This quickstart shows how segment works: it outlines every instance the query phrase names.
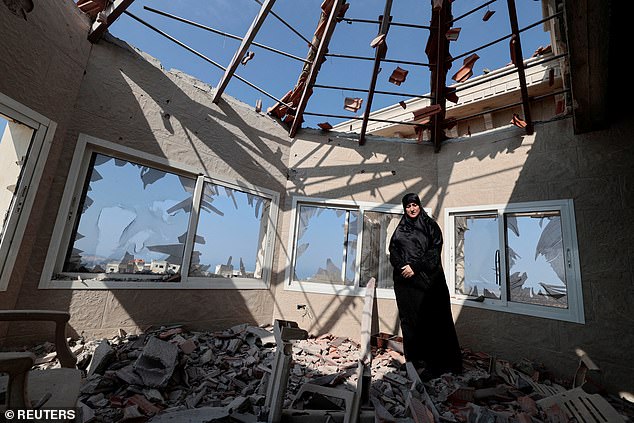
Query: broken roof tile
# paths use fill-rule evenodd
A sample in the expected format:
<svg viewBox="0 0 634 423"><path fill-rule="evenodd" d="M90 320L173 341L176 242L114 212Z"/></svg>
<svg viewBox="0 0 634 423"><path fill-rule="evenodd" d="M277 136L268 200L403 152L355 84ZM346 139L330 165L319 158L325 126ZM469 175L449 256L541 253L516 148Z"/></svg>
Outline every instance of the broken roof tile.
<svg viewBox="0 0 634 423"><path fill-rule="evenodd" d="M552 48L551 45L549 45L544 47L542 46L538 47L535 51L533 55L533 57L534 57L547 54L552 52Z"/></svg>
<svg viewBox="0 0 634 423"><path fill-rule="evenodd" d="M172 377L167 385L154 388L147 386L136 374L131 357L149 353L143 345L146 339L150 343L168 329L162 328L140 335L121 335L110 341L119 361L112 362L104 375L96 374L85 380L80 399L83 409L97 421L145 421L152 416L152 421L184 421L195 415L205 420L255 422L262 409L275 358L275 342L251 342L244 335L256 333L268 339L270 331L257 327L240 325L224 331L192 333L184 330L172 336L173 340L196 340L202 354L179 352ZM459 375L447 374L425 382L425 390L411 386L420 386L404 368L405 359L402 353L391 349L393 344L402 339L394 335L379 333L382 348L372 345L370 400L381 423L410 420L416 423L446 421L515 421L519 423L569 421L568 417L562 409L564 397L584 400L603 415L611 417L605 421L620 421L614 406L596 395L587 395L577 390L555 390L556 383L538 383L552 378L537 363L524 359L515 365L487 354L463 349L462 354L465 372ZM289 368L289 385L282 399L285 404L291 404L302 386L308 383L329 388L345 389L355 385L360 345L347 338L326 334L299 341L293 345L293 366ZM92 359L96 359L94 352L100 344L100 339L85 343L84 352ZM243 347L236 356L228 356L232 347L243 341L251 345L248 354ZM309 399L304 395L305 404L322 402L319 394ZM136 378L119 377L123 368ZM623 403L621 412L627 413L630 409ZM422 140L424 126L417 125ZM42 363L47 368L60 364Z"/></svg>
<svg viewBox="0 0 634 423"><path fill-rule="evenodd" d="M446 91L445 98L455 104L458 103L459 99L458 94L457 96L455 88L447 88L446 86Z"/></svg>
<svg viewBox="0 0 634 423"><path fill-rule="evenodd" d="M464 59L462 67L451 78L457 82L463 82L470 78L473 74L473 67L475 63L480 57L475 53L474 53Z"/></svg>
<svg viewBox="0 0 634 423"><path fill-rule="evenodd" d="M389 78L389 82L399 86L405 81L408 74L408 70L402 69L401 67L397 66L395 70L394 70Z"/></svg>
<svg viewBox="0 0 634 423"><path fill-rule="evenodd" d="M520 128L524 128L528 125L527 124L518 114L514 113L512 119L510 123Z"/></svg>
<svg viewBox="0 0 634 423"><path fill-rule="evenodd" d="M516 44L519 42L518 38L516 34L513 34L510 39L509 44L511 63L517 66L516 48Z"/></svg>
<svg viewBox="0 0 634 423"><path fill-rule="evenodd" d="M492 17L495 12L494 10L487 10L482 18L483 21L487 21Z"/></svg>
<svg viewBox="0 0 634 423"><path fill-rule="evenodd" d="M106 0L78 0L77 5L80 10L88 15L93 18L100 12L104 10L106 5Z"/></svg>
<svg viewBox="0 0 634 423"><path fill-rule="evenodd" d="M386 34L380 34L377 36L371 41L370 46L374 48L375 48L378 46L385 44Z"/></svg>
<svg viewBox="0 0 634 423"><path fill-rule="evenodd" d="M323 129L321 130L327 130L325 131L332 129L332 125L328 122L322 122L324 123L319 123L317 124L319 128Z"/></svg>
<svg viewBox="0 0 634 423"><path fill-rule="evenodd" d="M451 28L447 31L445 35L448 41L457 41L461 30L462 29L458 27L456 28Z"/></svg>
<svg viewBox="0 0 634 423"><path fill-rule="evenodd" d="M438 104L428 106L413 111L414 119L416 121L424 119L432 116L442 111L442 107Z"/></svg>
<svg viewBox="0 0 634 423"><path fill-rule="evenodd" d="M361 108L363 101L363 99L357 97L357 98L346 97L344 100L344 109L349 111L356 112Z"/></svg>

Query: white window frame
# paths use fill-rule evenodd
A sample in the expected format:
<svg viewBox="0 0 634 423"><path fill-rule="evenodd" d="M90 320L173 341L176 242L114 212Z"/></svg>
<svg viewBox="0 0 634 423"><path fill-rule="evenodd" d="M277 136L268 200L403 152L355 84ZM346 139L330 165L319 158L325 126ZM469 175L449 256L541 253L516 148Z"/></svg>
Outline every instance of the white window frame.
<svg viewBox="0 0 634 423"><path fill-rule="evenodd" d="M284 290L343 296L365 296L366 288L359 286L359 269L363 247L363 213L368 212L379 212L403 215L403 205L389 204L380 204L368 202L345 200L338 200L310 197L293 197L289 239L286 250L290 252L287 256ZM359 219L360 223L357 227L357 252L354 286L302 281L293 280L295 257L295 246L298 230L298 215L300 206L306 206L325 207L334 209L356 211L360 213ZM376 288L376 298L395 299L394 289L389 288ZM423 209L431 216L431 211L428 207Z"/></svg>
<svg viewBox="0 0 634 423"><path fill-rule="evenodd" d="M444 212L445 222L445 247L444 256L445 264L444 268L450 292L451 302L458 305L564 321L579 323L585 323L579 256L573 200L569 199L490 205L470 206L446 208ZM505 252L504 214L509 213L550 211L557 210L561 216L561 226L566 256L566 272L568 305L567 309L508 301L507 282L507 269ZM485 298L482 302L469 300L469 296L457 294L455 288L455 224L453 215L498 214L498 227L500 258L499 268L502 291L501 299L495 299Z"/></svg>
<svg viewBox="0 0 634 423"><path fill-rule="evenodd" d="M15 190L17 196L14 200L9 211L4 235L0 242L0 291L7 291L11 273L21 246L22 240L31 212L37 191L50 149L57 124L49 119L5 95L0 92L0 113L33 129L34 131L28 153L28 157Z"/></svg>
<svg viewBox="0 0 634 423"><path fill-rule="evenodd" d="M161 157L156 156L84 134L80 134L71 164L39 286L40 289L101 289L105 290L122 289L269 289L271 281L271 272L275 235L279 205L279 193L240 181L202 174L199 169ZM101 274L65 272L61 271L70 242L75 221L81 216L78 209L90 165L90 158L95 152L130 161L196 180L196 184L184 252L180 282L170 282L142 281L157 277L148 275L134 275L134 281L121 280L117 281L98 280ZM270 207L264 245L265 249L262 277L258 279L236 277L228 278L216 277L212 278L188 276L191 253L194 246L195 230L197 226L200 200L202 193L204 181L266 198L270 201ZM72 279L54 279L55 274L61 274ZM131 275L122 275L120 279L128 279Z"/></svg>

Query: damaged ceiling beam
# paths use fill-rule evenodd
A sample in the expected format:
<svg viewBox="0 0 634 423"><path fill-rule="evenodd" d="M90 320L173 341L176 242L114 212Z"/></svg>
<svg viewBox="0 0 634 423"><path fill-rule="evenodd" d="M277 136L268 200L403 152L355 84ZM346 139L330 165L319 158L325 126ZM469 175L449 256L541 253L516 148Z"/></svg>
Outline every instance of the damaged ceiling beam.
<svg viewBox="0 0 634 423"><path fill-rule="evenodd" d="M450 0L439 0L438 2L434 1L432 11L432 28L426 48L426 52L430 61L437 64L431 68L431 94L434 98L431 105L439 105L441 110L437 113L431 116L431 133L430 140L434 146L435 152L439 152L441 142L446 138L443 126L445 122L446 98L446 78L448 69L451 64L449 50L449 41L445 35L447 31L451 26L452 15ZM419 139L422 139L422 131L420 131Z"/></svg>
<svg viewBox="0 0 634 423"><path fill-rule="evenodd" d="M522 106L524 117L526 124L525 130L528 135L532 134L534 129L531 116L527 84L524 67L524 63L516 8L515 4L515 0L507 0L509 18L513 35L510 43L512 61L516 67L520 86L520 91L522 102Z"/></svg>
<svg viewBox="0 0 634 423"><path fill-rule="evenodd" d="M274 4L276 0L265 0L258 14L254 19L247 33L243 39L230 64L226 69L224 74L216 89L212 102L218 104L221 97L230 80L234 74L238 66L244 57L263 23Z"/></svg>
<svg viewBox="0 0 634 423"><path fill-rule="evenodd" d="M92 43L96 43L106 31L127 8L132 4L134 0L115 0L105 7L103 11L99 12L93 24L90 32L87 39Z"/></svg>
<svg viewBox="0 0 634 423"><path fill-rule="evenodd" d="M146 6L144 6L144 9L149 11L187 24L222 36L240 41L242 41L243 37L221 31L211 27L186 19L169 13ZM310 63L305 59L260 43L252 41L252 45L290 58L299 61L306 63Z"/></svg>
<svg viewBox="0 0 634 423"><path fill-rule="evenodd" d="M322 10L322 16L320 20L320 24L325 23L323 34L319 40L318 46L315 53L313 42L309 51L309 57L312 57L312 64L306 78L303 82L303 87L301 96L298 104L296 108L289 134L290 137L294 137L301 125L302 121L302 116L307 104L309 98L312 93L312 87L315 82L323 61L324 61L328 46L337 22L337 17L343 10L345 13L344 5L347 0L334 0L327 19L324 19L325 10ZM298 87L302 83L303 75L301 75ZM319 31L319 26L316 32L316 35Z"/></svg>
<svg viewBox="0 0 634 423"><path fill-rule="evenodd" d="M375 47L375 56L373 70L368 94L366 104L366 106L360 131L359 141L359 145L363 145L365 142L365 137L367 129L369 115L370 115L377 80L380 69L381 60L385 58L387 50L387 44L385 40L389 31L391 15L392 0L386 0L383 14L380 20L380 25L377 37L374 40L381 39Z"/></svg>

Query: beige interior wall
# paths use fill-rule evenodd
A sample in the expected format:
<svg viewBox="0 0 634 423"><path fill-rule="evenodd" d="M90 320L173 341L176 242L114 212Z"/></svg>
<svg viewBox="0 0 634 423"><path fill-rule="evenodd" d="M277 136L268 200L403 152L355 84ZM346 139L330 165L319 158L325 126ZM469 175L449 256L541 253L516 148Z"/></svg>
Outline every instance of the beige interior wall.
<svg viewBox="0 0 634 423"><path fill-rule="evenodd" d="M0 5L0 92L26 107L55 122L57 126L46 163L48 169L56 169L66 141L65 136L82 80L91 47L85 38L90 26L87 17L79 11L72 1L36 2L32 12L28 13L26 18L12 14L4 4ZM50 235L50 223L41 225L41 221L52 214L47 205L52 188L58 181L54 181L51 172L45 172L38 187L29 187L37 191L33 208L30 212L22 243L11 247L19 249L18 260L13 267L6 291L0 293L0 309L12 309L18 307L18 299L24 282L37 280L37 272ZM0 338L4 337L8 325L0 325ZM41 308L49 307L45 300L37 305Z"/></svg>
<svg viewBox="0 0 634 423"><path fill-rule="evenodd" d="M77 89L64 105L56 97L54 105L66 110L64 116L54 115L62 124L64 130L56 135L56 164L46 164L43 178L47 195L37 199L36 208L47 211L34 224L34 236L24 241L32 251L20 256L10 282L11 297L6 293L0 293L0 304L7 308L23 309L38 308L69 310L71 314L71 335L82 334L88 337L114 336L120 328L130 332L142 331L153 325L180 323L192 328L223 329L239 323L267 324L271 322L273 299L269 289L251 290L41 290L38 286L70 165L79 135L85 134L179 163L203 174L262 187L280 193L283 202L286 180L286 165L290 143L287 133L269 117L225 95L219 105L212 104L211 87L177 70L166 70L154 59L109 36L92 46L85 39L88 27L83 24L75 34L87 55L74 80ZM6 334L6 342L19 343L40 339L41 328L33 324L12 324ZM18 100L32 106L42 94L40 85L29 78L5 82L0 91L7 93L8 84L21 84L24 89ZM6 48L6 67L13 60L27 68L38 59L30 55L18 57L23 48L17 37L12 49ZM23 28L22 38L38 37L37 19L29 17L28 25L18 21ZM47 3L34 9L50 16L57 13L58 6ZM63 82L72 88L70 80L50 81L53 87ZM43 102L42 113L51 112L49 102ZM56 40L40 40L42 44L57 44ZM59 12L73 15L76 7L72 9ZM78 60L66 58L71 65Z"/></svg>
<svg viewBox="0 0 634 423"><path fill-rule="evenodd" d="M402 195L410 190L419 193L424 205L430 207L444 230L444 208L561 199L574 199L586 324L569 323L521 315L454 306L454 316L462 346L513 360L527 358L539 361L560 377L572 377L578 363L577 347L587 352L602 368L601 383L615 390L633 391L634 368L629 357L634 347L634 320L626 304L634 300L632 246L632 232L627 229L632 217L634 172L629 164L633 156L629 122L616 124L612 130L583 135L574 135L571 119L537 123L534 134L528 135L518 128L510 127L445 143L436 155L430 146L371 139L362 146L333 134L323 135L315 131L303 131L292 147L290 156L289 205L293 195L399 204ZM277 287L275 316L295 321L316 335L326 332L359 338L363 297L344 297L286 290L281 284ZM379 329L393 334L398 329L397 313L393 299L378 302ZM284 249L288 242L291 213L286 211L281 234ZM311 309L309 314L297 309L297 304L307 304Z"/></svg>
<svg viewBox="0 0 634 423"><path fill-rule="evenodd" d="M328 332L353 337L358 331L363 298L291 292L284 289L292 195L398 204L404 191L418 192L442 225L444 207L567 198L574 199L580 253L586 324L575 324L471 308L453 309L462 346L516 360L524 357L539 360L562 376L570 376L577 364L575 348L583 348L603 369L602 381L609 389L634 391L634 367L630 359L634 344L634 320L630 311L634 297L633 232L628 229L633 217L634 181L632 166L631 119L606 130L575 136L570 119L536 124L535 135L527 136L515 127L444 144L437 155L430 146L371 139L363 146L339 137L310 130L301 131L293 145L283 129L267 117L232 99L213 106L208 88L177 71L167 72L140 54L104 41L92 46L85 41L88 24L71 2L39 2L26 21L7 12L0 13L0 91L59 123L29 224L7 292L0 293L1 308L46 308L71 310L71 328L88 336L109 336L117 329L140 330L154 324L177 322L194 326L223 327L246 321L268 324L273 316L296 321L314 334ZM244 180L282 193L274 267L274 289L255 291L195 291L123 290L101 291L37 290L37 286L75 143L80 132L195 166L206 172ZM391 332L397 325L394 301L379 301L382 330ZM13 325L8 335L16 341L39 331L38 327ZM311 316L303 316L296 304L309 304Z"/></svg>

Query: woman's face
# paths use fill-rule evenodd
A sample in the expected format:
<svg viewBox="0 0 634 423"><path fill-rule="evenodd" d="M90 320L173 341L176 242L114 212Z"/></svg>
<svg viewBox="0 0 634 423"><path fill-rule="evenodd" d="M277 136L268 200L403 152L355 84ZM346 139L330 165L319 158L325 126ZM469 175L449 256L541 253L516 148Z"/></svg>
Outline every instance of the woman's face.
<svg viewBox="0 0 634 423"><path fill-rule="evenodd" d="M405 210L406 214L411 218L415 218L419 215L420 211L420 207L418 204L414 203L410 203L406 205Z"/></svg>

